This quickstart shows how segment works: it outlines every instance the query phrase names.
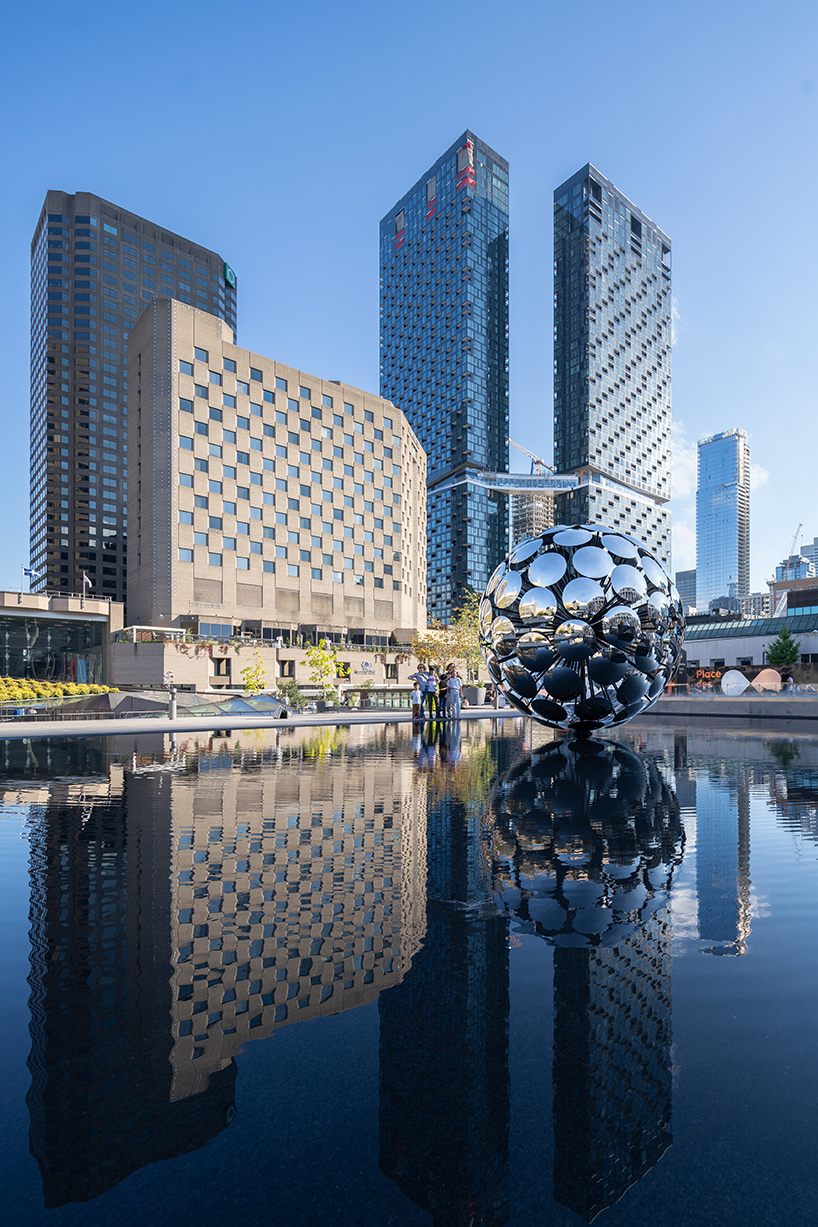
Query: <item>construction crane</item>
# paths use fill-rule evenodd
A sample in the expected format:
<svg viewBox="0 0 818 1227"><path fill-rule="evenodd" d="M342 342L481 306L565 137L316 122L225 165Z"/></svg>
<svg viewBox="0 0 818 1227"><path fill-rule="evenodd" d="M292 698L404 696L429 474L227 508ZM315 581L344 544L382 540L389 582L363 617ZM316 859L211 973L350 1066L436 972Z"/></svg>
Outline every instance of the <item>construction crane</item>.
<svg viewBox="0 0 818 1227"><path fill-rule="evenodd" d="M797 543L803 527L802 523L799 524L794 534L786 556L785 557L785 565L789 558L794 556Z"/></svg>
<svg viewBox="0 0 818 1227"><path fill-rule="evenodd" d="M528 449L509 438L507 441L513 447L530 458L531 462L531 475L544 476L544 471L555 472L553 466L549 465L541 458L530 451Z"/></svg>

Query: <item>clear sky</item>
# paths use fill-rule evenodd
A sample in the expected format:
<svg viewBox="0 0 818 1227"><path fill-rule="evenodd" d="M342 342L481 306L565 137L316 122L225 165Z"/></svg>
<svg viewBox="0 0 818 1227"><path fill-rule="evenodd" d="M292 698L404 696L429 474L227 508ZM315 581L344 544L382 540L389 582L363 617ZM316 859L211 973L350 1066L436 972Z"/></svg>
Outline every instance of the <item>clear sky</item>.
<svg viewBox="0 0 818 1227"><path fill-rule="evenodd" d="M6 290L0 299L5 395L0 588L19 586L20 563L28 560L28 439L29 247L45 190L92 191L223 254L239 275L239 343L313 373L378 391L378 223L381 216L467 126L510 161L511 436L548 459L552 451L552 195L554 187L589 160L672 237L676 335L673 357L674 473L674 569L695 565L695 440L740 425L748 431L755 476L752 498L751 586L760 589L803 521L805 541L818 534L816 387L818 162L815 158L818 6L807 0L780 4L691 0L683 5L592 0L571 7L553 0L393 5L357 0L347 4L144 0L138 5L85 3L79 8L47 1L6 10L2 161L5 182ZM525 459L512 451L512 467L526 472Z"/></svg>

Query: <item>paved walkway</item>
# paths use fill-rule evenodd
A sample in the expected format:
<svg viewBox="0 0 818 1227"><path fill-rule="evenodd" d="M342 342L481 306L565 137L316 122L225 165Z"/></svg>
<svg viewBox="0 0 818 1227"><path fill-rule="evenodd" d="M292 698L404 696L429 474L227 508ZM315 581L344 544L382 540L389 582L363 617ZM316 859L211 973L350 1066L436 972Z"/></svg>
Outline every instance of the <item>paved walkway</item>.
<svg viewBox="0 0 818 1227"><path fill-rule="evenodd" d="M16 721L0 724L0 740L119 735L139 733L161 733L289 727L340 726L383 723L411 723L411 713L405 709L370 708L362 710L294 715L284 721L260 715L179 717L171 722L166 716L31 722ZM645 723L662 716L664 724L676 717L687 722L690 718L737 722L751 726L760 721L774 726L782 722L814 722L818 734L818 696L731 698L723 696L662 698L644 718ZM496 718L521 718L516 709L509 707L496 710L489 706L464 708L461 719L468 721Z"/></svg>

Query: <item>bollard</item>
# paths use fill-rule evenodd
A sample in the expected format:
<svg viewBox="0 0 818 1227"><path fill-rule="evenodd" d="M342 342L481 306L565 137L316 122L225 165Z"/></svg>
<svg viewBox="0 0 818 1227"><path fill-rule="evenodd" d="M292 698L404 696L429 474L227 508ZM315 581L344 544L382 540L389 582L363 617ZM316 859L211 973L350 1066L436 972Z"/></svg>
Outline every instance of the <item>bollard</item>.
<svg viewBox="0 0 818 1227"><path fill-rule="evenodd" d="M171 721L175 720L177 715L177 692L175 688L171 688L169 693L168 716Z"/></svg>

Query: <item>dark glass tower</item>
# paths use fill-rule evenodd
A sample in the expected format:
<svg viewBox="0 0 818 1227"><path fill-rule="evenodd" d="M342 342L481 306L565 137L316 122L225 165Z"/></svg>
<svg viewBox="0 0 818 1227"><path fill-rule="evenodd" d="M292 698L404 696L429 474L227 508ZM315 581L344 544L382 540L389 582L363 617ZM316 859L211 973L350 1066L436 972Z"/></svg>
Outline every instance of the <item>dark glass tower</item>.
<svg viewBox="0 0 818 1227"><path fill-rule="evenodd" d="M176 298L222 318L236 332L236 276L220 256L89 193L48 192L32 240L31 341L30 560L42 577L32 586L39 591L82 591L83 572L91 579L93 595L124 601L126 593L127 529L127 360L129 331L146 305L157 294Z"/></svg>
<svg viewBox="0 0 818 1227"><path fill-rule="evenodd" d="M556 522L594 522L606 524L639 538L666 564L670 558L670 516L665 506L670 496L670 398L671 301L670 239L590 163L555 190L554 199L554 461L557 472L577 474L581 482L576 490L556 496Z"/></svg>
<svg viewBox="0 0 818 1227"><path fill-rule="evenodd" d="M483 471L508 470L508 163L467 130L384 217L380 225L380 392L404 411L427 454L427 606L430 617L446 621L469 589L482 590L495 566L507 551L507 496L479 485Z"/></svg>

